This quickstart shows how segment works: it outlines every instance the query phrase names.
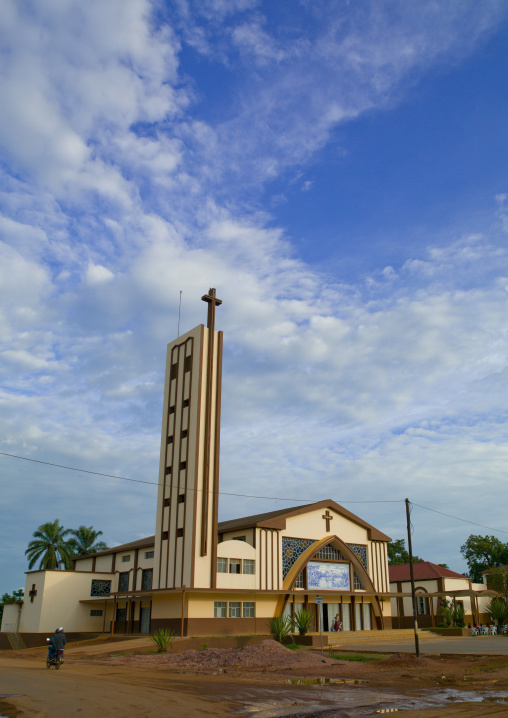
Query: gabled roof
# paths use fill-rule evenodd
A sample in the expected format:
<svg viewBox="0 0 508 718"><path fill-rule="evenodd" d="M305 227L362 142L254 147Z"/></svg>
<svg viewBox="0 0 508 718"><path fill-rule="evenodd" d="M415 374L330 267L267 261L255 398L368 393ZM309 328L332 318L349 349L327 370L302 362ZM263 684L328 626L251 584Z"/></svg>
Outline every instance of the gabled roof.
<svg viewBox="0 0 508 718"><path fill-rule="evenodd" d="M466 577L449 569L442 567L430 562L413 563L413 572L415 580L420 580L442 578L456 578L465 579ZM403 581L410 581L410 564L389 565L389 578L390 582Z"/></svg>
<svg viewBox="0 0 508 718"><path fill-rule="evenodd" d="M233 531L256 527L277 529L281 530L286 528L286 520L291 517L309 512L315 510L330 508L340 515L365 528L368 532L369 540L388 541L392 539L362 519L352 513L332 500L330 499L318 502L296 507L292 507L271 512L220 522L218 528L219 533L223 533Z"/></svg>
<svg viewBox="0 0 508 718"><path fill-rule="evenodd" d="M138 548L153 546L155 542L155 536L149 536L139 540L117 546L95 553L72 557L72 560L76 560L105 555L116 553Z"/></svg>

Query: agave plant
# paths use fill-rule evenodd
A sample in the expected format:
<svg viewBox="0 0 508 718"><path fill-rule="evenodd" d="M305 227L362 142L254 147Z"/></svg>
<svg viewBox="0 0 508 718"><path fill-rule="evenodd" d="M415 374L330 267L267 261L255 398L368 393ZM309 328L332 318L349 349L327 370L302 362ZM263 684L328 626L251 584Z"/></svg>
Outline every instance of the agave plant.
<svg viewBox="0 0 508 718"><path fill-rule="evenodd" d="M168 644L170 649L176 635L171 629L163 628L155 630L154 634L150 636L151 641L155 644L158 653L163 653L168 651Z"/></svg>
<svg viewBox="0 0 508 718"><path fill-rule="evenodd" d="M291 618L283 615L272 617L268 622L268 627L273 638L280 643L283 643L286 638L290 635L293 627Z"/></svg>
<svg viewBox="0 0 508 718"><path fill-rule="evenodd" d="M294 624L300 635L303 636L309 631L314 621L314 617L312 613L306 608L302 607L294 613Z"/></svg>

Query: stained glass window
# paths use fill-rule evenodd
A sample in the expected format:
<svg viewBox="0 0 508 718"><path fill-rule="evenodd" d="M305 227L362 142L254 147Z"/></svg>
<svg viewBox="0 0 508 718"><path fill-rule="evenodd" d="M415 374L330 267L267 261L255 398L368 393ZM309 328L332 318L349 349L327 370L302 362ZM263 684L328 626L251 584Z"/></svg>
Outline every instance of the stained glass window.
<svg viewBox="0 0 508 718"><path fill-rule="evenodd" d="M119 588L118 590L121 592L125 592L128 591L129 585L129 572L124 572L119 574Z"/></svg>
<svg viewBox="0 0 508 718"><path fill-rule="evenodd" d="M111 580L106 580L92 579L91 584L91 592L90 594L92 597L105 595L111 593Z"/></svg>
<svg viewBox="0 0 508 718"><path fill-rule="evenodd" d="M348 544L348 546L354 554L355 554L366 571L368 570L367 550L367 546L362 544Z"/></svg>
<svg viewBox="0 0 508 718"><path fill-rule="evenodd" d="M286 578L289 571L292 566L305 550L315 542L314 540L288 537L282 537L282 556L283 578Z"/></svg>
<svg viewBox="0 0 508 718"><path fill-rule="evenodd" d="M152 586L153 573L153 569L147 569L142 571L142 589L145 590L151 590Z"/></svg>

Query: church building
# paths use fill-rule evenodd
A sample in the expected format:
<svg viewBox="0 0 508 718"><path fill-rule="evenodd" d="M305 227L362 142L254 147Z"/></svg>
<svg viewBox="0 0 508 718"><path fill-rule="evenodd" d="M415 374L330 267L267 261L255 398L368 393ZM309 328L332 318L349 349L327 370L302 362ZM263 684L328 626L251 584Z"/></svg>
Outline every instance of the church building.
<svg viewBox="0 0 508 718"><path fill-rule="evenodd" d="M227 521L219 522L219 471L223 333L215 329L216 307L221 304L213 288L202 298L208 305L207 327L200 325L170 343L167 349L158 492L154 535L88 556L74 558L74 571L40 570L28 571L24 606L6 605L1 630L21 635L30 646L62 624L69 638L101 634L148 633L165 626L184 636L267 634L269 619L282 613L289 616L304 605L317 617L316 606L322 604L323 630L329 631L337 615L345 631L390 629L392 624L387 549L388 536L331 499Z"/></svg>

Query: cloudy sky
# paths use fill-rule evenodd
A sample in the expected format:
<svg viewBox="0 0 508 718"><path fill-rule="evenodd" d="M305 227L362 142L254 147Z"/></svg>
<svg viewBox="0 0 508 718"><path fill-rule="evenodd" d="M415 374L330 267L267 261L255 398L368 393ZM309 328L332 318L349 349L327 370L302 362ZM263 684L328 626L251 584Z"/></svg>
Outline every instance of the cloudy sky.
<svg viewBox="0 0 508 718"><path fill-rule="evenodd" d="M332 497L396 539L406 535L403 499L493 528L489 530L414 507L414 553L462 572L461 545L470 533L491 533L507 541L508 379L508 53L508 5L502 1L302 0L87 0L2 0L0 27L0 352L0 452L154 483L134 483L51 467L0 455L0 594L24 584L25 548L36 526L58 517L65 526L93 525L111 546L154 533L165 345L176 336L180 291L182 332L206 320L206 307L199 299L213 285L223 302L216 317L225 341L221 469L221 520Z"/></svg>

